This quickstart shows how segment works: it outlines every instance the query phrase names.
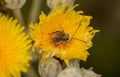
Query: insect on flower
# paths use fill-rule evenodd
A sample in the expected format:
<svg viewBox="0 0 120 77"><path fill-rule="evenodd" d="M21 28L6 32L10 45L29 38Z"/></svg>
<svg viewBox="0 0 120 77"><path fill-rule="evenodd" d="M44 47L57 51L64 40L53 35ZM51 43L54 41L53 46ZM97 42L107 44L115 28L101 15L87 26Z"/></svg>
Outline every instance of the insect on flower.
<svg viewBox="0 0 120 77"><path fill-rule="evenodd" d="M58 31L54 32L55 34L53 38L53 41L55 45L58 45L64 42L65 42L65 43L70 41L70 35L69 34L64 32L64 30L62 31Z"/></svg>
<svg viewBox="0 0 120 77"><path fill-rule="evenodd" d="M56 35L53 36L53 41L56 46L59 45L63 43L67 43L68 42L72 39L73 39L84 42L85 44L86 42L85 41L75 38L71 38L71 35L69 34L70 33L64 32L64 30L60 31L52 32ZM75 31L72 36L73 37L78 30L80 26L80 24Z"/></svg>
<svg viewBox="0 0 120 77"><path fill-rule="evenodd" d="M89 54L87 51L93 45L92 40L96 32L99 32L99 30L95 30L92 26L89 26L90 22L90 21L92 18L91 16L83 15L83 12L81 11L75 11L74 8L79 5L77 5L73 6L66 10L67 5L62 5L57 9L54 10L56 11L51 12L48 16L46 15L42 12L42 13L39 18L40 18L40 22L37 24L31 24L30 26L31 30L30 34L33 40L35 41L34 48L40 48L42 51L42 58L45 59L49 57L53 57L54 56L62 60L64 60L67 65L69 64L69 60L76 58L77 59L81 60L86 61L87 58Z"/></svg>

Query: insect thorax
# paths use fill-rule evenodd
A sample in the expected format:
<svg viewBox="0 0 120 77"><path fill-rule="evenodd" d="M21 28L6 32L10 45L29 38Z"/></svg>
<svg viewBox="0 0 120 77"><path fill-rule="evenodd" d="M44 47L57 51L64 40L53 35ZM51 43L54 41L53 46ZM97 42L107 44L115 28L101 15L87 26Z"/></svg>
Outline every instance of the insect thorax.
<svg viewBox="0 0 120 77"><path fill-rule="evenodd" d="M58 45L64 42L65 43L69 41L70 39L70 35L69 34L64 32L65 31L56 31L53 37L53 41L55 45Z"/></svg>

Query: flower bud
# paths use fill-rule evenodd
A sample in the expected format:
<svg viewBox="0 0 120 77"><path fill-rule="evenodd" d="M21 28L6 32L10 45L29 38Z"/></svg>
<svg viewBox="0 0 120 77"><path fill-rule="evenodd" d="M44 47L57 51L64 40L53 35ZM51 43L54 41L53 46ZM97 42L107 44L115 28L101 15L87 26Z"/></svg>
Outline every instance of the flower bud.
<svg viewBox="0 0 120 77"><path fill-rule="evenodd" d="M60 72L57 76L58 77L101 77L101 75L97 74L93 71L92 71L91 67L90 69L86 69L82 68L81 69L72 67L70 68L67 67L67 68Z"/></svg>
<svg viewBox="0 0 120 77"><path fill-rule="evenodd" d="M90 67L92 68L88 69L81 68L82 77L101 77L101 75L97 74L93 71L91 70L94 68Z"/></svg>
<svg viewBox="0 0 120 77"><path fill-rule="evenodd" d="M67 68L65 69L59 73L57 77L82 77L82 75L79 68Z"/></svg>
<svg viewBox="0 0 120 77"><path fill-rule="evenodd" d="M62 69L60 64L59 61L53 58L49 58L45 61L42 60L42 58L39 62L38 69L39 73L41 76L42 77L56 77L57 75Z"/></svg>
<svg viewBox="0 0 120 77"><path fill-rule="evenodd" d="M47 0L47 3L48 7L52 9L56 6L57 7L63 4L67 3L68 4L68 8L72 6L73 6L73 5L75 1L76 0Z"/></svg>
<svg viewBox="0 0 120 77"><path fill-rule="evenodd" d="M13 9L11 10L15 9L20 8L25 4L26 0L4 0L5 4L5 7L9 9Z"/></svg>

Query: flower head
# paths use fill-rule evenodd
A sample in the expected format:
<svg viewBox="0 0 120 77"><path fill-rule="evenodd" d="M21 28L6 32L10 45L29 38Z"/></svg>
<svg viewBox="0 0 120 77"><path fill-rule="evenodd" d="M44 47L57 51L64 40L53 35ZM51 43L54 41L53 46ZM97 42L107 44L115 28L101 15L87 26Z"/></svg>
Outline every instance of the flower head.
<svg viewBox="0 0 120 77"><path fill-rule="evenodd" d="M21 27L20 24L17 23L17 20L13 20L13 18L8 19L8 18L2 15L0 15L0 77L20 77L20 72L25 72L27 71L27 67L29 66L28 62L31 58L29 53L27 52L28 50L31 46L29 43L30 43L30 40L26 40L28 39L28 36L25 36L25 35L24 31L23 33L24 27Z"/></svg>
<svg viewBox="0 0 120 77"><path fill-rule="evenodd" d="M87 51L92 45L92 43L91 41L96 32L100 31L98 30L94 30L93 27L89 26L88 26L90 22L91 16L82 15L83 12L81 11L75 11L74 8L78 5L73 6L66 10L67 5L65 4L59 7L60 8L54 9L47 17L42 11L42 14L40 16L40 22L34 25L35 24L32 24L30 25L31 29L30 34L32 38L35 42L34 47L40 48L42 50L42 54L43 58L44 59L48 57L54 56L63 60L68 64L69 60L76 58L77 59L81 60L86 61L86 59L89 54Z"/></svg>

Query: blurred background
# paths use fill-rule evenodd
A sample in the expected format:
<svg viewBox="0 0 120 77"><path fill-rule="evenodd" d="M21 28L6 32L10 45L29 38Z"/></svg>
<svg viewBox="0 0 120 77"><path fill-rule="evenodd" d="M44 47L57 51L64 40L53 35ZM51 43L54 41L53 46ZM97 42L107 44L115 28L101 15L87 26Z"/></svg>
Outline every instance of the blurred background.
<svg viewBox="0 0 120 77"><path fill-rule="evenodd" d="M102 77L119 77L120 75L119 71L120 69L120 49L119 51L120 45L120 0L76 0L75 3L81 5L75 9L78 10L83 10L85 15L91 15L93 18L90 25L94 26L95 29L99 29L100 31L100 32L96 34L95 38L93 40L93 44L94 44L92 48L90 49L89 50L90 55L87 60L86 62L81 61L80 63L82 68L83 67L88 68L92 66L94 68L93 70L97 73L102 75ZM38 58L37 60L34 53L33 56L33 60L29 63L31 63L31 67L30 67L28 72L24 74L25 73L22 73L22 77L40 77L38 74L38 68L37 70L38 62ZM25 20L25 24L23 25L27 25L30 23L28 22L27 22L29 18L29 14L32 4L34 0L27 0L24 6L21 8L24 20ZM45 14L47 14L51 11L50 10L47 5L46 0L41 0L39 4L40 6L40 8L38 8L38 17L41 11L44 11ZM10 16L14 16L13 11L11 10L9 10ZM38 22L38 21L39 20L35 21Z"/></svg>

